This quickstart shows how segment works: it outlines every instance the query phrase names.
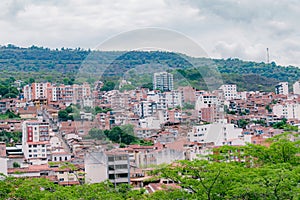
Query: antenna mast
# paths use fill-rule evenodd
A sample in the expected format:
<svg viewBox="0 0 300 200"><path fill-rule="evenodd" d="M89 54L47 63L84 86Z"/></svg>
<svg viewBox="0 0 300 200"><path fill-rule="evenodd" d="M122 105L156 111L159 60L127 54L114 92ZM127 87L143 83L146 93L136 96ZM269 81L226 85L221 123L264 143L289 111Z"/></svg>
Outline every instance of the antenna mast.
<svg viewBox="0 0 300 200"><path fill-rule="evenodd" d="M266 49L267 53L267 62L269 65L269 48Z"/></svg>

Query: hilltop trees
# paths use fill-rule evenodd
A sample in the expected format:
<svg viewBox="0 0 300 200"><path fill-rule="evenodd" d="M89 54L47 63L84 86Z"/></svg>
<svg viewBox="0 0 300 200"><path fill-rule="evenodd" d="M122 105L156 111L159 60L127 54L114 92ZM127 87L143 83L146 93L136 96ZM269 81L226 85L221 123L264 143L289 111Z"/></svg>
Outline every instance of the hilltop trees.
<svg viewBox="0 0 300 200"><path fill-rule="evenodd" d="M209 156L209 160L180 161L167 167L161 169L155 172L161 177L164 177L174 181L180 185L184 190L192 193L191 199L292 199L299 196L299 191L298 184L300 180L299 172L300 168L298 155L300 152L299 142L293 142L288 139L291 133L286 133L270 139L270 147L255 145L250 144L243 147L237 147L225 146L215 149L214 155Z"/></svg>

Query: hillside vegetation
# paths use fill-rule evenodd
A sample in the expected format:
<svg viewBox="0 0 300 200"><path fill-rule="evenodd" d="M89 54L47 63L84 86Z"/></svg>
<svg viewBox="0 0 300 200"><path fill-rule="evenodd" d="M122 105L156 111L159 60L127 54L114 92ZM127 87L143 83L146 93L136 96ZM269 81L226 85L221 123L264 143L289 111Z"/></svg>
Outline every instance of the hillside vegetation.
<svg viewBox="0 0 300 200"><path fill-rule="evenodd" d="M182 79L180 85L189 85L201 89L205 89L207 82L205 78L209 77L211 83L222 79L224 83L232 83L237 84L240 90L258 90L273 91L274 85L281 81L287 81L293 83L299 79L300 69L292 66L285 67L277 65L273 62L269 64L264 63L248 62L237 59L221 59L199 58L192 58L185 55L169 52L152 51L152 52L133 51L129 52L109 52L85 50L79 48L73 49L64 48L52 50L46 48L33 46L28 48L22 48L12 45L0 46L0 70L3 72L0 76L1 81L10 77L24 81L27 83L34 81L48 81L68 84L79 83L84 81L93 82L100 79L117 81L122 77L127 77L137 86L142 86L138 84L151 83L151 74L156 71L166 70L171 72ZM218 73L221 73L220 78Z"/></svg>

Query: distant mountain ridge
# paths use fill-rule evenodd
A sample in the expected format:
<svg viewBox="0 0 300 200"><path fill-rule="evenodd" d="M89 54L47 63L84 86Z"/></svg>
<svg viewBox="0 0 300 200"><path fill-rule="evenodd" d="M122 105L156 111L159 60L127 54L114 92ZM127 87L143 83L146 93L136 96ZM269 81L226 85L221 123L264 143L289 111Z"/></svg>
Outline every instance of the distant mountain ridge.
<svg viewBox="0 0 300 200"><path fill-rule="evenodd" d="M82 81L87 80L91 82L98 79L97 73L101 73L101 77L109 77L122 76L129 70L138 66L160 65L167 66L170 71L180 69L182 74L187 80L191 80L192 85L196 87L202 84L197 82L201 75L197 74L191 70L192 68L203 70L214 67L221 73L224 83L232 83L237 84L239 89L244 90L260 90L273 91L274 86L277 82L284 81L292 83L300 79L300 69L296 67L290 66L285 67L276 65L274 62L268 64L262 62L260 63L229 58L228 59L195 58L171 52L151 51L142 51L120 52L116 51L109 52L85 50L78 48L74 49L64 48L53 50L47 48L34 46L27 48L23 48L12 45L0 46L0 70L3 72L0 77L2 79L9 77L14 77L25 81L31 77L39 81L66 82L66 79ZM79 72L83 77L76 78ZM183 73L183 71L190 73L190 74Z"/></svg>

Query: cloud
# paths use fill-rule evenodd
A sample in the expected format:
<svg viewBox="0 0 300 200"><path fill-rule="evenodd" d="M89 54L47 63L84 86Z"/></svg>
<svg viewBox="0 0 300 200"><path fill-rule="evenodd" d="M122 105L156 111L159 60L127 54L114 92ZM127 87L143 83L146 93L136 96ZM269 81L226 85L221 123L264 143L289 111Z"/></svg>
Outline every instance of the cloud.
<svg viewBox="0 0 300 200"><path fill-rule="evenodd" d="M33 0L3 0L0 4L0 9L4 12L0 12L0 45L11 43L22 46L40 45L52 48L61 47L74 47L93 48L102 42L116 34L140 28L155 27L165 28L181 32L198 43L210 56L219 58L236 57L248 60L265 61L265 49L269 48L274 61L281 64L287 65L291 64L300 66L300 61L298 61L300 44L294 41L300 41L300 28L298 20L300 16L300 3L296 0L283 1L277 0L213 0L156 0L150 1L128 0L121 1L111 0L51 0L47 1Z"/></svg>

